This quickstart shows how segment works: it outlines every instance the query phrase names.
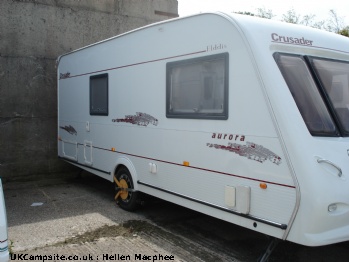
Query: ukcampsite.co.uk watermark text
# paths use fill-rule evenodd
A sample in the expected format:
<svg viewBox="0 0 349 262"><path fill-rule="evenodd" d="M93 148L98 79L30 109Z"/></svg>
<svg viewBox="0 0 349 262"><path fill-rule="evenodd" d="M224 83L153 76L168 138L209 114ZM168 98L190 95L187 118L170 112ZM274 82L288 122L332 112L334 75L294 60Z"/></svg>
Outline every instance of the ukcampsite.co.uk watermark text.
<svg viewBox="0 0 349 262"><path fill-rule="evenodd" d="M84 255L61 255L57 254L49 255L43 255L21 254L11 254L11 260L22 261L39 261L43 262L48 261L106 261L104 260L113 261L153 261L151 262L160 261L174 261L174 255L161 255L163 254L149 255L142 254L138 254L131 255L119 254L113 254L91 255L92 254Z"/></svg>

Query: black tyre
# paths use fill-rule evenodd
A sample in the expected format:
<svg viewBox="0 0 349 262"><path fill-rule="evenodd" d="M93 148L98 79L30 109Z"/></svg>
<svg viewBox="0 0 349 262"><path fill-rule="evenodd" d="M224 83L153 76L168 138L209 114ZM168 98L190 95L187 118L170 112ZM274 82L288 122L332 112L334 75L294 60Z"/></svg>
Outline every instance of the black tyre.
<svg viewBox="0 0 349 262"><path fill-rule="evenodd" d="M115 194L119 193L119 195L116 200L117 204L123 209L129 211L134 211L138 206L138 192L131 191L125 190L121 190L121 192L118 191L120 191L119 187L115 182ZM116 178L122 186L122 188L129 189L134 189L134 184L132 178L132 177L129 171L126 167L123 167L119 169L115 175Z"/></svg>

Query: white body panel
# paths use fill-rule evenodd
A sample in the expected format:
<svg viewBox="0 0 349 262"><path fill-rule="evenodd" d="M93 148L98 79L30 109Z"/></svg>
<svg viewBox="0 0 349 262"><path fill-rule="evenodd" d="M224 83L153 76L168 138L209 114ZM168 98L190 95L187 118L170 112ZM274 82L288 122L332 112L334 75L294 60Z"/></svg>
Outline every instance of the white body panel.
<svg viewBox="0 0 349 262"><path fill-rule="evenodd" d="M273 57L274 52L287 52L338 58L349 61L348 40L315 30L240 16L233 17L222 14L202 14L156 24L83 48L60 57L58 67L58 155L64 159L113 182L113 174L120 164L126 166L132 175L135 189L245 227L276 237L307 245L323 245L349 239L349 194L347 176L349 170L347 150L348 138L319 138L310 135ZM228 119L223 120L166 118L166 65L172 62L208 56L225 52L229 57ZM108 73L108 92L109 112L105 116L90 115L90 76ZM279 35L300 36L313 41L312 46L287 44L275 40ZM340 179L326 163L317 163L318 158L330 159L342 168L344 174ZM340 203L337 214L329 214L327 208L330 203Z"/></svg>
<svg viewBox="0 0 349 262"><path fill-rule="evenodd" d="M4 198L2 182L1 177L0 180L0 262L6 262L10 260L9 257L8 238L7 219L5 203Z"/></svg>

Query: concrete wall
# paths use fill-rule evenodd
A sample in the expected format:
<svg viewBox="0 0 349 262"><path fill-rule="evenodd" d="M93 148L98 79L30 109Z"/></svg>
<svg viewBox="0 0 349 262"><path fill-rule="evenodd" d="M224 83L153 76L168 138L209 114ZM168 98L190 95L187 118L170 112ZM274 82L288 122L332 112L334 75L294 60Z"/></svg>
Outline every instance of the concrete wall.
<svg viewBox="0 0 349 262"><path fill-rule="evenodd" d="M71 166L57 159L57 83L55 63L58 56L75 49L151 23L178 16L177 0L0 0L0 176L8 179L12 177L56 173L70 170Z"/></svg>

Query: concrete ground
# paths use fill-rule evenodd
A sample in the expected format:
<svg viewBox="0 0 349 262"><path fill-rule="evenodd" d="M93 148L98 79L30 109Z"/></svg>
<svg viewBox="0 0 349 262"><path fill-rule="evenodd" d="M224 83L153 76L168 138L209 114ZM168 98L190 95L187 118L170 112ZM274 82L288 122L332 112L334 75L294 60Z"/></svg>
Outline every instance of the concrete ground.
<svg viewBox="0 0 349 262"><path fill-rule="evenodd" d="M134 213L126 212L115 205L113 198L113 187L111 183L84 171L79 179L73 174L63 174L45 179L41 178L34 181L9 181L3 184L7 211L9 238L11 242L12 258L16 261L35 259L35 261L60 261L64 260L87 261L222 261L255 261L264 250L269 241L267 237L258 233L218 220L167 202L152 198L145 199L146 205ZM305 247L287 242L281 242L271 257L269 261L347 261L348 242L324 247L313 248Z"/></svg>

